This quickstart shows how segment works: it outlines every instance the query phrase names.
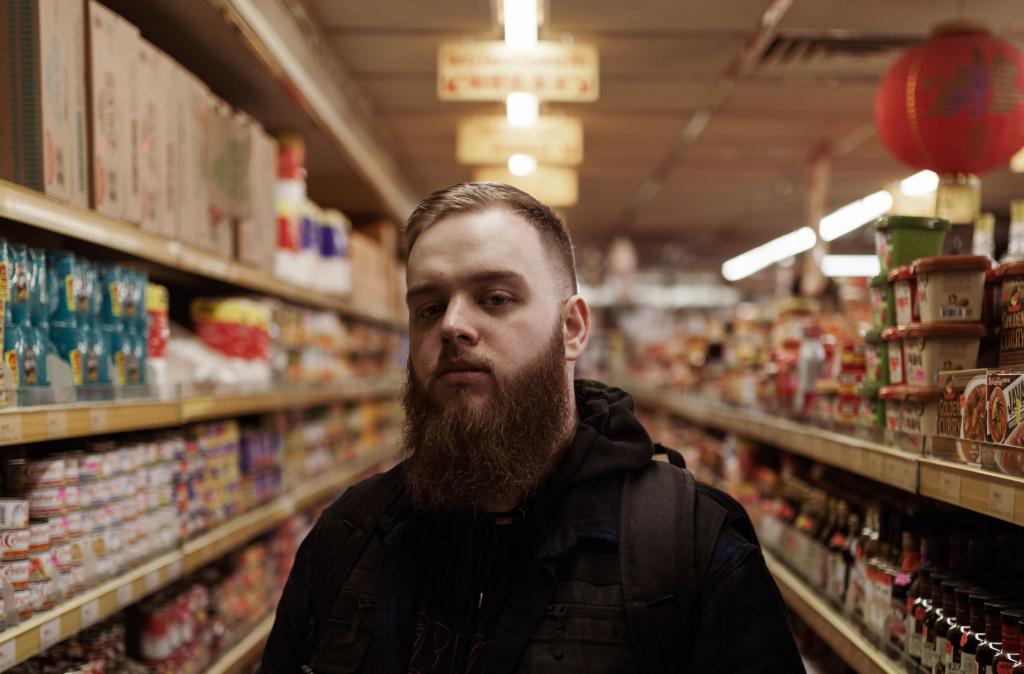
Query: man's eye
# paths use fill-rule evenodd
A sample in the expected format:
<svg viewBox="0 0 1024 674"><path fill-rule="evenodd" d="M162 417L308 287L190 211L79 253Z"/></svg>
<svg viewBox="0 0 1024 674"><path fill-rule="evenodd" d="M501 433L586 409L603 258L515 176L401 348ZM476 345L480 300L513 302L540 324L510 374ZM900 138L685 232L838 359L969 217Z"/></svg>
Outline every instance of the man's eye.
<svg viewBox="0 0 1024 674"><path fill-rule="evenodd" d="M494 306L499 306L505 304L509 301L508 297L500 295L493 295L485 298L484 302L489 305Z"/></svg>
<svg viewBox="0 0 1024 674"><path fill-rule="evenodd" d="M429 305L419 311L419 316L427 318L437 316L442 310L442 306L435 304L433 305Z"/></svg>

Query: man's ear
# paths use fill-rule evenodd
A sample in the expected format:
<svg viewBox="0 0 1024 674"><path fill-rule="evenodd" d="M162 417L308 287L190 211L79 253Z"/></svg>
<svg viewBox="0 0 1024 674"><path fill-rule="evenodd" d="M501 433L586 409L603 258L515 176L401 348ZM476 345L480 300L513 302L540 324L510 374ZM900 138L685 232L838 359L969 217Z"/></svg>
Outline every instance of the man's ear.
<svg viewBox="0 0 1024 674"><path fill-rule="evenodd" d="M590 309L582 297L577 294L566 301L563 310L564 336L566 356L566 361L573 362L581 356L585 349L589 338L590 318Z"/></svg>

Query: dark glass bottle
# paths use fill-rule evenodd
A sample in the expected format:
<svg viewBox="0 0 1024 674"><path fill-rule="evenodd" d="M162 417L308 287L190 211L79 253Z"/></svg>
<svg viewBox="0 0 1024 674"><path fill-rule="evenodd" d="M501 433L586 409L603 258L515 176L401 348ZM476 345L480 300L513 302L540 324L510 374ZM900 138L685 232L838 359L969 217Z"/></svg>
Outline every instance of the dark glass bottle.
<svg viewBox="0 0 1024 674"><path fill-rule="evenodd" d="M932 670L937 674L944 672L948 651L948 633L957 623L957 608L955 590L964 587L970 587L968 582L960 580L952 580L941 583L942 594L943 616L937 620L934 628L935 636L934 640L935 658L935 663Z"/></svg>
<svg viewBox="0 0 1024 674"><path fill-rule="evenodd" d="M857 521L855 516L850 515L847 503L839 499L836 508L836 526L827 543L829 552L828 579L826 593L834 600L841 603L844 598L846 589L848 562L847 558L849 543L849 526L856 526Z"/></svg>
<svg viewBox="0 0 1024 674"><path fill-rule="evenodd" d="M977 649L986 642L986 634L992 634L991 630L1001 630L999 623L999 612L1004 609L1015 608L1022 605L1018 602L1012 601L1000 596L994 596L981 592L970 594L970 631L962 641L960 660L961 671L967 674L973 674L975 666ZM991 616L987 617L986 610L991 611ZM991 603L991 610L985 607Z"/></svg>
<svg viewBox="0 0 1024 674"><path fill-rule="evenodd" d="M910 532L902 532L902 541L901 562L898 571L893 578L892 587L891 608L888 619L888 639L901 650L905 650L907 637L909 633L909 612L913 601L910 595L910 589L917 578L920 568L920 540L917 534Z"/></svg>
<svg viewBox="0 0 1024 674"><path fill-rule="evenodd" d="M952 575L944 573L933 573L931 577L932 605L925 613L922 620L922 642L921 667L927 672L931 672L937 661L937 654L935 650L936 624L944 616L943 603L942 584L953 579Z"/></svg>
<svg viewBox="0 0 1024 674"><path fill-rule="evenodd" d="M1003 611L1019 609L1019 602L1013 601L998 600L991 602L985 602L984 608L985 618L985 634L987 638L976 647L975 654L975 673L980 674L988 674L992 671L992 663L995 657L1002 649L1002 624L1001 615Z"/></svg>
<svg viewBox="0 0 1024 674"><path fill-rule="evenodd" d="M946 640L945 672L964 672L962 665L962 650L971 632L971 596L991 596L982 590L966 587L958 587L954 592L956 609L956 624L949 629ZM973 666L970 673L973 674Z"/></svg>
<svg viewBox="0 0 1024 674"><path fill-rule="evenodd" d="M922 644L922 632L925 614L932 606L931 591L931 576L933 571L932 567L920 567L918 585L919 596L910 607L908 633L905 652L917 662L921 662Z"/></svg>
<svg viewBox="0 0 1024 674"><path fill-rule="evenodd" d="M1002 639L1000 652L996 654L988 668L987 672L994 674L1010 674L1012 669L1020 660L1021 639L1020 622L1024 617L1024 609L1009 609L1001 612L1000 617L1002 625Z"/></svg>

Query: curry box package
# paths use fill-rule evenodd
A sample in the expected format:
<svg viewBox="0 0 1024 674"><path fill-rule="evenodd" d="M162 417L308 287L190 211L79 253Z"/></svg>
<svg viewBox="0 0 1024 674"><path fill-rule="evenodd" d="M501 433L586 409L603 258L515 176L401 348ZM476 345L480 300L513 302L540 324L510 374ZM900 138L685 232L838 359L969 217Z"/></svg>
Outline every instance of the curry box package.
<svg viewBox="0 0 1024 674"><path fill-rule="evenodd" d="M938 374L938 410L935 435L925 446L925 455L965 464L981 465L981 445L988 439L987 418L987 369L943 371Z"/></svg>

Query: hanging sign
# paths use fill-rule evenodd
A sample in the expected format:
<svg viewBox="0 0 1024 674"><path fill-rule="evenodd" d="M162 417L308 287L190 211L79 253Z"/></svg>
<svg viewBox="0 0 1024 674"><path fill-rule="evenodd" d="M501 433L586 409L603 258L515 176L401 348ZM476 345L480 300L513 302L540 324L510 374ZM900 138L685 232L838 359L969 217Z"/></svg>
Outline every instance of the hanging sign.
<svg viewBox="0 0 1024 674"><path fill-rule="evenodd" d="M588 45L568 45L556 42L538 42L535 47L521 50L510 49L502 40L467 43L446 43L440 47L438 55L438 97L442 100L502 101L511 92L533 93L543 101L589 102L598 100L598 53L595 47Z"/></svg>
<svg viewBox="0 0 1024 674"><path fill-rule="evenodd" d="M525 176L514 176L505 166L491 166L474 169L474 182L502 182L525 191L549 207L567 207L575 205L578 201L578 177L576 169L560 167L541 166L532 174Z"/></svg>
<svg viewBox="0 0 1024 674"><path fill-rule="evenodd" d="M515 127L509 124L505 115L479 115L459 119L457 141L457 160L460 164L473 165L505 164L512 154L526 154L534 156L540 164L571 166L579 165L583 158L583 133L582 122L577 118L562 116L541 116L536 124L529 127Z"/></svg>

